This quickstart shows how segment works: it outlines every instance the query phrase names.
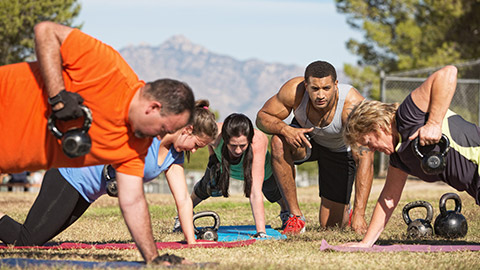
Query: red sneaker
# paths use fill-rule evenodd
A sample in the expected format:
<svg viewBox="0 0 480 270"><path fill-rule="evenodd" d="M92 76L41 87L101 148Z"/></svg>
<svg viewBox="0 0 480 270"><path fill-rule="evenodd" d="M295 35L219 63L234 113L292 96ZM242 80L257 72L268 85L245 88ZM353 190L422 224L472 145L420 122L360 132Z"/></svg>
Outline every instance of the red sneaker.
<svg viewBox="0 0 480 270"><path fill-rule="evenodd" d="M285 225L285 228L282 233L285 234L289 234L294 235L302 233L306 232L305 231L305 219L302 215L302 217L296 216L291 214L289 219L288 220Z"/></svg>

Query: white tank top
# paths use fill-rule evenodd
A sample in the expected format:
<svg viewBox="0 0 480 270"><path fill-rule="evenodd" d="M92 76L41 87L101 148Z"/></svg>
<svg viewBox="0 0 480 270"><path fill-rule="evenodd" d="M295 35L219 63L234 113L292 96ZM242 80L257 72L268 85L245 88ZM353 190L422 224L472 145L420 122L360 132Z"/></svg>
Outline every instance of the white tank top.
<svg viewBox="0 0 480 270"><path fill-rule="evenodd" d="M315 126L308 120L306 112L307 105L309 101L309 96L306 89L303 98L299 106L294 111L295 118L302 128L307 128L314 127L313 131L309 133L311 139L312 139L318 144L325 147L334 152L343 152L350 151L350 147L345 145L342 134L342 115L345 99L352 86L347 84L338 84L338 95L339 93L338 102L334 117L330 124L324 127L319 127Z"/></svg>

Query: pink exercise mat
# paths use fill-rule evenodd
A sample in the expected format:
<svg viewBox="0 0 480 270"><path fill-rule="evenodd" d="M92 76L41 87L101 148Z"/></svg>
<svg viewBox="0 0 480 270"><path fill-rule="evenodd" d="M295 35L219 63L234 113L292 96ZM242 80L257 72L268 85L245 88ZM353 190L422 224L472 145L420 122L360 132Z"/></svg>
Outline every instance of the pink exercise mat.
<svg viewBox="0 0 480 270"><path fill-rule="evenodd" d="M328 244L326 240L322 240L320 251L329 251L352 252L398 252L402 251L419 252L443 252L466 251L480 251L480 245L415 245L405 244L383 245L375 245L369 248L349 247L345 247L332 245Z"/></svg>
<svg viewBox="0 0 480 270"><path fill-rule="evenodd" d="M68 242L62 243L48 243L42 246L19 246L9 247L0 243L0 249L12 248L17 249L133 249L137 246L133 243L117 243L95 244L80 243ZM184 242L157 242L156 244L158 249L171 249L194 248L230 248L246 246L252 244L257 240L251 239L249 240L238 241L230 242L212 242L204 240L198 240L202 244L193 245L189 245Z"/></svg>

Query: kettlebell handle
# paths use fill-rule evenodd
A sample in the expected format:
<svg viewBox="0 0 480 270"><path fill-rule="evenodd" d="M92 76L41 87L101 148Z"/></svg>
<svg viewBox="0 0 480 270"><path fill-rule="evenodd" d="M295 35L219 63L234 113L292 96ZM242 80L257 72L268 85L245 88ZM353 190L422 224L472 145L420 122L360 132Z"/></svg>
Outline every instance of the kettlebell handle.
<svg viewBox="0 0 480 270"><path fill-rule="evenodd" d="M93 120L91 111L87 106L83 105L79 105L83 112L84 116L84 121L81 129L83 133L84 132L88 132ZM47 126L48 128L53 134L56 138L60 139L63 137L64 133L59 130L56 126L56 122L57 118L54 114L51 114L48 120Z"/></svg>
<svg viewBox="0 0 480 270"><path fill-rule="evenodd" d="M402 214L404 220L407 225L409 225L412 221L409 214L409 211L414 208L420 207L424 207L427 211L425 221L430 222L432 222L433 218L433 209L432 205L428 202L427 201L419 200L420 201L416 201L408 203L403 209Z"/></svg>
<svg viewBox="0 0 480 270"><path fill-rule="evenodd" d="M220 218L218 214L216 212L212 211L201 211L203 212L199 212L193 215L193 222L195 234L196 234L200 233L195 224L195 220L205 217L213 217L214 221L214 225L208 228L211 228L217 231L218 231L220 224Z"/></svg>
<svg viewBox="0 0 480 270"><path fill-rule="evenodd" d="M450 142L448 138L445 134L442 134L440 141L436 144L440 146L440 152L442 156L445 156L448 151L450 146ZM418 158L423 159L425 155L425 153L422 153L422 151L425 146L421 146L419 143L419 138L418 136L414 139L413 144L414 151Z"/></svg>
<svg viewBox="0 0 480 270"><path fill-rule="evenodd" d="M455 210L453 211L460 213L461 211L461 200L458 194L454 193L446 193L440 198L439 202L439 206L441 214L446 214L447 210L446 209L446 201L450 199L453 199L455 202Z"/></svg>

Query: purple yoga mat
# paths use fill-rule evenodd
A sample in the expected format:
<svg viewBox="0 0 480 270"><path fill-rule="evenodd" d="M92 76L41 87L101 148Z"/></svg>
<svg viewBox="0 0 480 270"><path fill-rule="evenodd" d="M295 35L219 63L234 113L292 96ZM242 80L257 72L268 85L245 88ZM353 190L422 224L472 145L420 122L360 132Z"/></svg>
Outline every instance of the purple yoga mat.
<svg viewBox="0 0 480 270"><path fill-rule="evenodd" d="M398 252L402 251L419 252L443 252L466 251L480 251L480 245L410 245L406 244L390 245L375 245L369 248L350 247L346 247L330 245L323 238L320 249L322 251L329 251L352 252Z"/></svg>

